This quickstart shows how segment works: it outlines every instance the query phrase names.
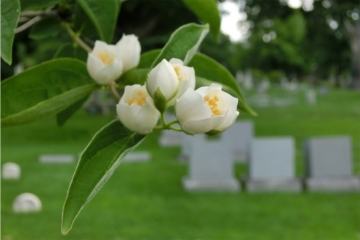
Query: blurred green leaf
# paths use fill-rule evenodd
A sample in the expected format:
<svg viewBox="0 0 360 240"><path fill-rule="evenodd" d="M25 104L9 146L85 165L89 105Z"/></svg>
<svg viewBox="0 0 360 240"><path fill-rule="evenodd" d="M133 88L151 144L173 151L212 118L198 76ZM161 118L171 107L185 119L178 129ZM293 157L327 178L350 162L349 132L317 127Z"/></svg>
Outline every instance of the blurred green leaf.
<svg viewBox="0 0 360 240"><path fill-rule="evenodd" d="M87 96L98 87L93 81L88 74L85 64L79 60L63 58L65 59L57 59L45 62L7 79L1 83L2 92L1 97L2 106L1 111L1 123L3 127L18 125L36 121L58 113L64 110L72 104Z"/></svg>
<svg viewBox="0 0 360 240"><path fill-rule="evenodd" d="M67 120L73 116L83 105L89 97L91 95L88 95L83 98L77 101L68 107L64 110L57 114L56 118L57 120L57 124L60 128L61 127L65 124Z"/></svg>
<svg viewBox="0 0 360 240"><path fill-rule="evenodd" d="M60 21L56 18L45 18L40 21L33 26L29 35L29 37L35 40L40 40L57 36L59 32L63 30L63 29L60 24Z"/></svg>
<svg viewBox="0 0 360 240"><path fill-rule="evenodd" d="M190 23L190 24L184 25L177 29L171 36L169 40L159 54L152 64L151 68L155 67L159 62L164 59L169 60L172 58L177 58L182 60L186 65L196 53L202 41L207 34L209 30L208 29L208 25L199 25Z"/></svg>
<svg viewBox="0 0 360 240"><path fill-rule="evenodd" d="M88 53L83 50L85 49L83 49L77 45L75 45L70 43L66 43L62 45L61 45L56 52L53 57L54 58L64 58L66 57L79 59L80 60L86 62Z"/></svg>
<svg viewBox="0 0 360 240"><path fill-rule="evenodd" d="M220 14L215 0L183 0L184 4L193 12L197 15L199 19L203 21L204 23L208 23L210 26L210 31L214 37L215 39L219 39L219 37L221 22Z"/></svg>
<svg viewBox="0 0 360 240"><path fill-rule="evenodd" d="M161 51L161 49L157 49L153 50L146 52L141 55L139 65L136 67L141 68L150 68L153 62L154 61Z"/></svg>
<svg viewBox="0 0 360 240"><path fill-rule="evenodd" d="M124 86L128 85L139 84L141 85L146 81L149 70L148 68L138 68L129 71L122 75L117 82L120 86Z"/></svg>
<svg viewBox="0 0 360 240"><path fill-rule="evenodd" d="M113 33L114 33L118 15L120 7L120 0L104 0L100 1L96 0L78 0L77 2L83 9L91 20L95 27L101 39L102 40L108 43L111 43L113 39Z"/></svg>
<svg viewBox="0 0 360 240"><path fill-rule="evenodd" d="M146 135L140 135L125 128L119 120L115 120L107 125L98 132L95 135L82 153L72 180L70 184L64 205L62 215L62 223L61 230L63 234L67 234L71 230L73 223L81 210L97 193L103 186L113 173L127 153L131 151L142 142Z"/></svg>
<svg viewBox="0 0 360 240"><path fill-rule="evenodd" d="M235 95L239 100L239 108L252 115L257 115L246 102L246 101L240 88L232 74L223 66L217 62L213 59L203 54L199 53L194 56L194 58L189 62L188 66L194 67L196 75L203 78L208 79L212 81L220 84L225 87L228 87L234 91Z"/></svg>
<svg viewBox="0 0 360 240"><path fill-rule="evenodd" d="M17 26L18 21L20 13L20 4L18 0L2 0L1 3L1 57L4 61L10 65L11 65L12 61L12 50L14 38L14 31Z"/></svg>
<svg viewBox="0 0 360 240"><path fill-rule="evenodd" d="M37 10L44 9L57 4L58 2L58 0L20 0L21 7L22 11L29 10Z"/></svg>

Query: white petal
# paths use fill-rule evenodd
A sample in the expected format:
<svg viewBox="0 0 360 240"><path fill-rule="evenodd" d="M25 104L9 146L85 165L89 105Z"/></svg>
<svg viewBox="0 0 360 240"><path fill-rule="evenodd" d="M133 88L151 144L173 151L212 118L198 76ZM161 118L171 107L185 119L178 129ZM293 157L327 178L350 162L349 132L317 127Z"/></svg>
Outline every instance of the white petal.
<svg viewBox="0 0 360 240"><path fill-rule="evenodd" d="M103 84L108 84L113 81L120 77L120 76L122 72L122 63L116 59L112 63L106 66L96 74L96 78L95 79L98 83Z"/></svg>
<svg viewBox="0 0 360 240"><path fill-rule="evenodd" d="M140 133L141 134L147 134L151 132L156 125L160 116L160 114L158 110L151 104L147 103L142 106L140 110L137 114L135 118L136 132Z"/></svg>
<svg viewBox="0 0 360 240"><path fill-rule="evenodd" d="M204 101L202 96L195 91L189 88L188 88L182 96L177 100L175 108L176 115L180 123L183 122L190 120L197 120L207 118L209 118L212 114L210 109L206 103Z"/></svg>
<svg viewBox="0 0 360 240"><path fill-rule="evenodd" d="M95 43L92 53L96 55L101 52L102 52L107 49L108 45L108 44L102 41L98 40L96 41L95 42Z"/></svg>
<svg viewBox="0 0 360 240"><path fill-rule="evenodd" d="M205 133L215 129L218 126L224 121L224 116L215 116L217 117L212 117L199 120L192 120L184 122L181 126L184 131L190 134L196 134Z"/></svg>
<svg viewBox="0 0 360 240"><path fill-rule="evenodd" d="M184 65L182 60L175 58L171 58L173 59L170 59L169 63L173 65L178 65L183 66Z"/></svg>
<svg viewBox="0 0 360 240"><path fill-rule="evenodd" d="M133 131L136 131L136 124L135 117L140 110L140 106L134 104L130 106L128 104L124 103L119 103L116 107L117 113L121 122L128 128Z"/></svg>
<svg viewBox="0 0 360 240"><path fill-rule="evenodd" d="M140 44L137 37L134 35L124 35L121 39L116 45L119 51L120 56L123 62L123 71L125 72L137 66L140 60L141 45Z"/></svg>
<svg viewBox="0 0 360 240"><path fill-rule="evenodd" d="M93 57L95 56L91 53L88 54L87 63L87 69L89 73L90 76L95 80L96 80L97 73L102 69L104 68L104 65L99 58L95 57Z"/></svg>
<svg viewBox="0 0 360 240"><path fill-rule="evenodd" d="M214 129L220 131L224 131L232 126L236 120L236 119L239 114L239 112L237 111L230 110L226 113L224 121L218 126Z"/></svg>

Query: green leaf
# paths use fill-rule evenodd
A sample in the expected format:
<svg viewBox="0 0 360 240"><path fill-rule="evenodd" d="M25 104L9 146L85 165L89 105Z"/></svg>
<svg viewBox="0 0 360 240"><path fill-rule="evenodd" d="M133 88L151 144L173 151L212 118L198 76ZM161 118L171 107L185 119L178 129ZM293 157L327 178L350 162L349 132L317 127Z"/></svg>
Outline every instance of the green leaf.
<svg viewBox="0 0 360 240"><path fill-rule="evenodd" d="M131 151L142 142L146 135L140 135L125 128L119 120L115 120L103 128L98 132L96 134L82 153L71 182L68 191L64 205L62 215L62 225L61 230L63 234L67 234L71 229L74 221L83 207L93 198L111 176L127 153Z"/></svg>
<svg viewBox="0 0 360 240"><path fill-rule="evenodd" d="M202 41L208 33L208 25L199 25L191 23L180 27L172 34L169 40L159 54L155 60L152 64L151 68L155 67L158 63L164 59L170 60L172 58L177 58L182 60L186 65L196 53Z"/></svg>
<svg viewBox="0 0 360 240"><path fill-rule="evenodd" d="M79 60L63 58L65 59L55 59L38 65L8 79L1 83L2 92L1 97L2 106L1 111L1 123L3 127L23 124L39 120L58 113L64 110L71 105L88 95L99 86L95 84L88 74L85 64Z"/></svg>
<svg viewBox="0 0 360 240"><path fill-rule="evenodd" d="M33 26L29 35L29 37L35 40L40 40L57 36L59 32L63 30L63 29L60 24L60 21L56 18L49 17L42 20L37 23Z"/></svg>
<svg viewBox="0 0 360 240"><path fill-rule="evenodd" d="M139 84L141 85L146 81L149 70L148 68L142 69L143 68L139 68L128 71L120 77L120 78L117 82L119 85L123 87L127 85Z"/></svg>
<svg viewBox="0 0 360 240"><path fill-rule="evenodd" d="M62 127L68 119L74 115L83 105L89 97L91 95L88 95L74 103L67 108L61 112L57 114L57 125L60 127Z"/></svg>
<svg viewBox="0 0 360 240"><path fill-rule="evenodd" d="M113 33L114 33L118 15L120 7L120 0L101 0L103 1L95 0L78 0L78 2L91 20L95 27L101 39L102 40L108 43L112 43L113 37Z"/></svg>
<svg viewBox="0 0 360 240"><path fill-rule="evenodd" d="M232 74L223 66L219 63L211 58L203 54L199 53L194 56L194 58L189 62L188 66L194 67L196 75L209 80L219 83L223 86L232 89L236 96L239 100L239 108L252 115L255 116L257 115L246 102L242 92L240 88Z"/></svg>
<svg viewBox="0 0 360 240"><path fill-rule="evenodd" d="M14 35L15 35L14 31L17 26L18 21L20 13L20 5L19 0L1 0L1 57L7 64L11 65L12 61L12 46L13 48Z"/></svg>
<svg viewBox="0 0 360 240"><path fill-rule="evenodd" d="M161 49L155 49L144 53L141 55L139 65L136 67L141 68L150 68L152 64L161 51Z"/></svg>
<svg viewBox="0 0 360 240"><path fill-rule="evenodd" d="M208 23L210 26L210 31L214 37L215 39L219 39L220 28L221 24L221 19L219 11L215 0L206 0L208 1L200 0L183 0L184 4L193 12L197 15L199 19L203 21L204 23Z"/></svg>
<svg viewBox="0 0 360 240"><path fill-rule="evenodd" d="M38 10L48 8L48 7L56 5L59 1L60 0L21 0L20 3L21 3L21 7L22 11L29 10Z"/></svg>

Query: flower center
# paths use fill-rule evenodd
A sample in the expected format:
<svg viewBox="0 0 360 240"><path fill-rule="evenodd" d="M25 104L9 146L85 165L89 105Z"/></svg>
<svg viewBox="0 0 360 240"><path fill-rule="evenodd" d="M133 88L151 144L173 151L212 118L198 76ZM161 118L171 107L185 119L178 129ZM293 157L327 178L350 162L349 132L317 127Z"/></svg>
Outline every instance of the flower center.
<svg viewBox="0 0 360 240"><path fill-rule="evenodd" d="M175 66L174 69L176 74L178 78L178 81L181 82L183 81L183 79L180 74L180 68L177 66Z"/></svg>
<svg viewBox="0 0 360 240"><path fill-rule="evenodd" d="M132 98L128 100L128 105L130 106L134 104L136 104L140 106L144 105L146 102L146 97L142 91L140 90L139 89L136 93L136 95Z"/></svg>
<svg viewBox="0 0 360 240"><path fill-rule="evenodd" d="M221 115L221 111L218 108L218 104L216 103L220 100L219 99L216 95L211 98L211 97L208 96L210 95L206 95L204 98L205 103L207 103L210 108L210 109L212 112L212 116L216 116Z"/></svg>
<svg viewBox="0 0 360 240"><path fill-rule="evenodd" d="M108 53L104 52L99 54L98 55L99 59L102 61L105 66L110 64L114 61L114 57L109 55Z"/></svg>

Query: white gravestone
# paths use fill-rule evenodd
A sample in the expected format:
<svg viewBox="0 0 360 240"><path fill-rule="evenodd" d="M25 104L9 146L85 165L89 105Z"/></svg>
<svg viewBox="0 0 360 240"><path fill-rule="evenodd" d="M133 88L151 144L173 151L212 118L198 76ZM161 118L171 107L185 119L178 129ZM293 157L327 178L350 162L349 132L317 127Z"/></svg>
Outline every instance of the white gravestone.
<svg viewBox="0 0 360 240"><path fill-rule="evenodd" d="M29 193L23 193L16 197L13 204L13 211L17 213L40 212L42 208L42 206L41 202L39 198L33 194Z"/></svg>
<svg viewBox="0 0 360 240"><path fill-rule="evenodd" d="M183 133L181 137L181 151L179 157L178 155L178 160L181 161L188 161L191 151L192 147L192 144L193 136Z"/></svg>
<svg viewBox="0 0 360 240"><path fill-rule="evenodd" d="M245 74L244 81L243 85L245 89L249 90L253 89L254 85L251 71L250 70L246 70Z"/></svg>
<svg viewBox="0 0 360 240"><path fill-rule="evenodd" d="M20 178L21 172L20 166L18 164L10 162L6 163L4 163L2 167L2 178L8 180L17 180Z"/></svg>
<svg viewBox="0 0 360 240"><path fill-rule="evenodd" d="M316 137L307 139L304 144L304 151L306 171L306 185L309 191L345 191L360 190L360 179L353 176L351 142L350 136L340 136L338 137Z"/></svg>
<svg viewBox="0 0 360 240"><path fill-rule="evenodd" d="M221 139L208 140L205 135L201 134L199 135L195 135L192 139L192 146L189 161L189 175L183 179L183 186L188 191L217 191L222 192L226 191L231 192L239 191L240 187L239 182L233 177L234 171L232 155L230 149L230 147L223 143Z"/></svg>
<svg viewBox="0 0 360 240"><path fill-rule="evenodd" d="M151 159L151 154L148 152L131 152L127 154L122 161L126 163L129 162L149 162Z"/></svg>
<svg viewBox="0 0 360 240"><path fill-rule="evenodd" d="M246 187L249 192L276 191L293 192L299 192L301 189L301 182L295 178L294 169L294 139L291 137L265 137L263 138L254 138L251 144L251 150L249 166L249 175L247 180L246 178Z"/></svg>
<svg viewBox="0 0 360 240"><path fill-rule="evenodd" d="M307 95L305 95L306 99L306 102L309 104L316 104L317 100L317 95L315 90L311 89L310 89L308 90L307 90L305 94Z"/></svg>
<svg viewBox="0 0 360 240"><path fill-rule="evenodd" d="M253 121L237 121L231 128L222 133L222 140L223 138L225 144L229 145L231 150L233 154L233 159L237 162L245 162L248 160L250 152L250 145L254 135L253 125Z"/></svg>
<svg viewBox="0 0 360 240"><path fill-rule="evenodd" d="M51 154L44 154L39 156L39 162L44 163L55 163L59 164L68 163L73 163L75 160L75 156L73 155Z"/></svg>
<svg viewBox="0 0 360 240"><path fill-rule="evenodd" d="M183 133L172 130L163 130L165 131L161 131L161 135L159 139L159 145L163 147L177 146L181 146L182 142L182 140L181 138ZM165 118L167 123L171 122L171 121L176 119L176 117L174 114L167 112L165 112ZM173 127L179 128L181 127L177 124L174 124Z"/></svg>

